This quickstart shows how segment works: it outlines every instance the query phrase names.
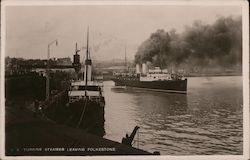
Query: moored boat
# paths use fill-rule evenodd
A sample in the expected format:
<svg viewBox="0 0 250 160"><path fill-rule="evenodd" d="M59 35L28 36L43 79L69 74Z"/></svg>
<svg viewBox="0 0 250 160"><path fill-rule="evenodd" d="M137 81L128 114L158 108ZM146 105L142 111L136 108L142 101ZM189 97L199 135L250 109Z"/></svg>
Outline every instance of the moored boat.
<svg viewBox="0 0 250 160"><path fill-rule="evenodd" d="M84 76L80 78L79 73L81 69L80 58L78 54L79 51L76 44L76 53L74 56L74 60L73 65L76 71L77 75L76 80L72 81L70 85L70 89L68 91L68 107L71 115L69 121L70 124L74 124L76 127L91 130L95 130L101 127L103 130L104 122L104 112L105 100L103 94L103 86L102 82L95 80L92 75L92 62L90 58L88 43L88 38L89 32L87 38L87 47L85 63L84 68Z"/></svg>

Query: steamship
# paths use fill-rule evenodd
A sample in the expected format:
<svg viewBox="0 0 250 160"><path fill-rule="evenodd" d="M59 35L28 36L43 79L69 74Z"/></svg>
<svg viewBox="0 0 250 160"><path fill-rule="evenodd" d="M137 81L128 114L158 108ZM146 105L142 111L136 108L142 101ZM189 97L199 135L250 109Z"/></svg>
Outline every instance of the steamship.
<svg viewBox="0 0 250 160"><path fill-rule="evenodd" d="M89 34L88 30L87 37L87 41L86 56L84 68L84 76L80 78L80 72L82 64L80 62L80 56L77 52L81 51L77 49L77 43L76 46L76 52L74 56L73 66L77 74L76 80L72 81L70 87L68 91L68 105L70 109L71 116L70 123L75 125L76 127L81 128L89 129L88 127L96 128L104 126L104 112L105 100L103 94L103 86L102 82L94 80L94 78L92 75L92 62L90 56L88 40Z"/></svg>
<svg viewBox="0 0 250 160"><path fill-rule="evenodd" d="M114 76L112 80L115 82L115 86L124 86L140 88L147 90L158 91L169 92L178 93L182 93L186 94L187 92L187 78L186 78L179 74L170 73L167 69L163 69L163 71L160 67L156 67L153 69L148 69L147 64L143 63L141 68L140 64L136 64L136 72L135 74L129 73L114 73Z"/></svg>

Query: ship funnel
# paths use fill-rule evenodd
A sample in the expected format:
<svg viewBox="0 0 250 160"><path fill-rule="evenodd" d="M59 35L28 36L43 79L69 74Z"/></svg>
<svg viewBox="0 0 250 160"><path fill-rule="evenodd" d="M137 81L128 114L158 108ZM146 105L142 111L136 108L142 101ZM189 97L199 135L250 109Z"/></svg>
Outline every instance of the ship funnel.
<svg viewBox="0 0 250 160"><path fill-rule="evenodd" d="M85 59L85 67L84 76L84 80L85 82L87 78L87 81L91 81L92 77L92 63L91 59L87 59L86 61Z"/></svg>
<svg viewBox="0 0 250 160"><path fill-rule="evenodd" d="M143 63L142 66L142 72L143 74L147 74L148 70L147 72L148 68L146 63Z"/></svg>
<svg viewBox="0 0 250 160"><path fill-rule="evenodd" d="M136 64L136 74L140 74L141 73L141 69L140 64Z"/></svg>

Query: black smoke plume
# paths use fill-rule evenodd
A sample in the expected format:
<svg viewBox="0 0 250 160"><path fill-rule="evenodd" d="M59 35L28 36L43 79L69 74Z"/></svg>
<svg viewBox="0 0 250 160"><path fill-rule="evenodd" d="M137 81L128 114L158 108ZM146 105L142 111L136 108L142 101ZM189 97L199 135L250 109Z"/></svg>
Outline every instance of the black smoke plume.
<svg viewBox="0 0 250 160"><path fill-rule="evenodd" d="M155 66L165 67L166 68L171 66L178 67L197 67L201 68L210 67L224 67L224 68L236 65L240 65L242 62L242 22L241 17L219 17L212 25L205 24L200 21L195 21L192 26L187 26L182 33L177 33L174 29L166 32L162 29L157 30L154 34L153 32L150 37L146 40L139 46L135 56L135 63L141 63L146 61L150 61Z"/></svg>

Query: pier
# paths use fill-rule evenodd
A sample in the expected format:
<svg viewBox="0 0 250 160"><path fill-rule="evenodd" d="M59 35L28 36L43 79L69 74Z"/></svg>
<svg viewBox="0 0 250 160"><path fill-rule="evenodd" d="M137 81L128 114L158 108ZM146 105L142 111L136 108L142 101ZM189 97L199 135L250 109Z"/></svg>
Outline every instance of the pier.
<svg viewBox="0 0 250 160"><path fill-rule="evenodd" d="M12 107L6 106L6 156L62 156L69 155L73 156L104 155L153 155L151 153L123 144L90 134L82 130L58 124L50 120L45 117L34 117L34 113L28 109L24 107Z"/></svg>

